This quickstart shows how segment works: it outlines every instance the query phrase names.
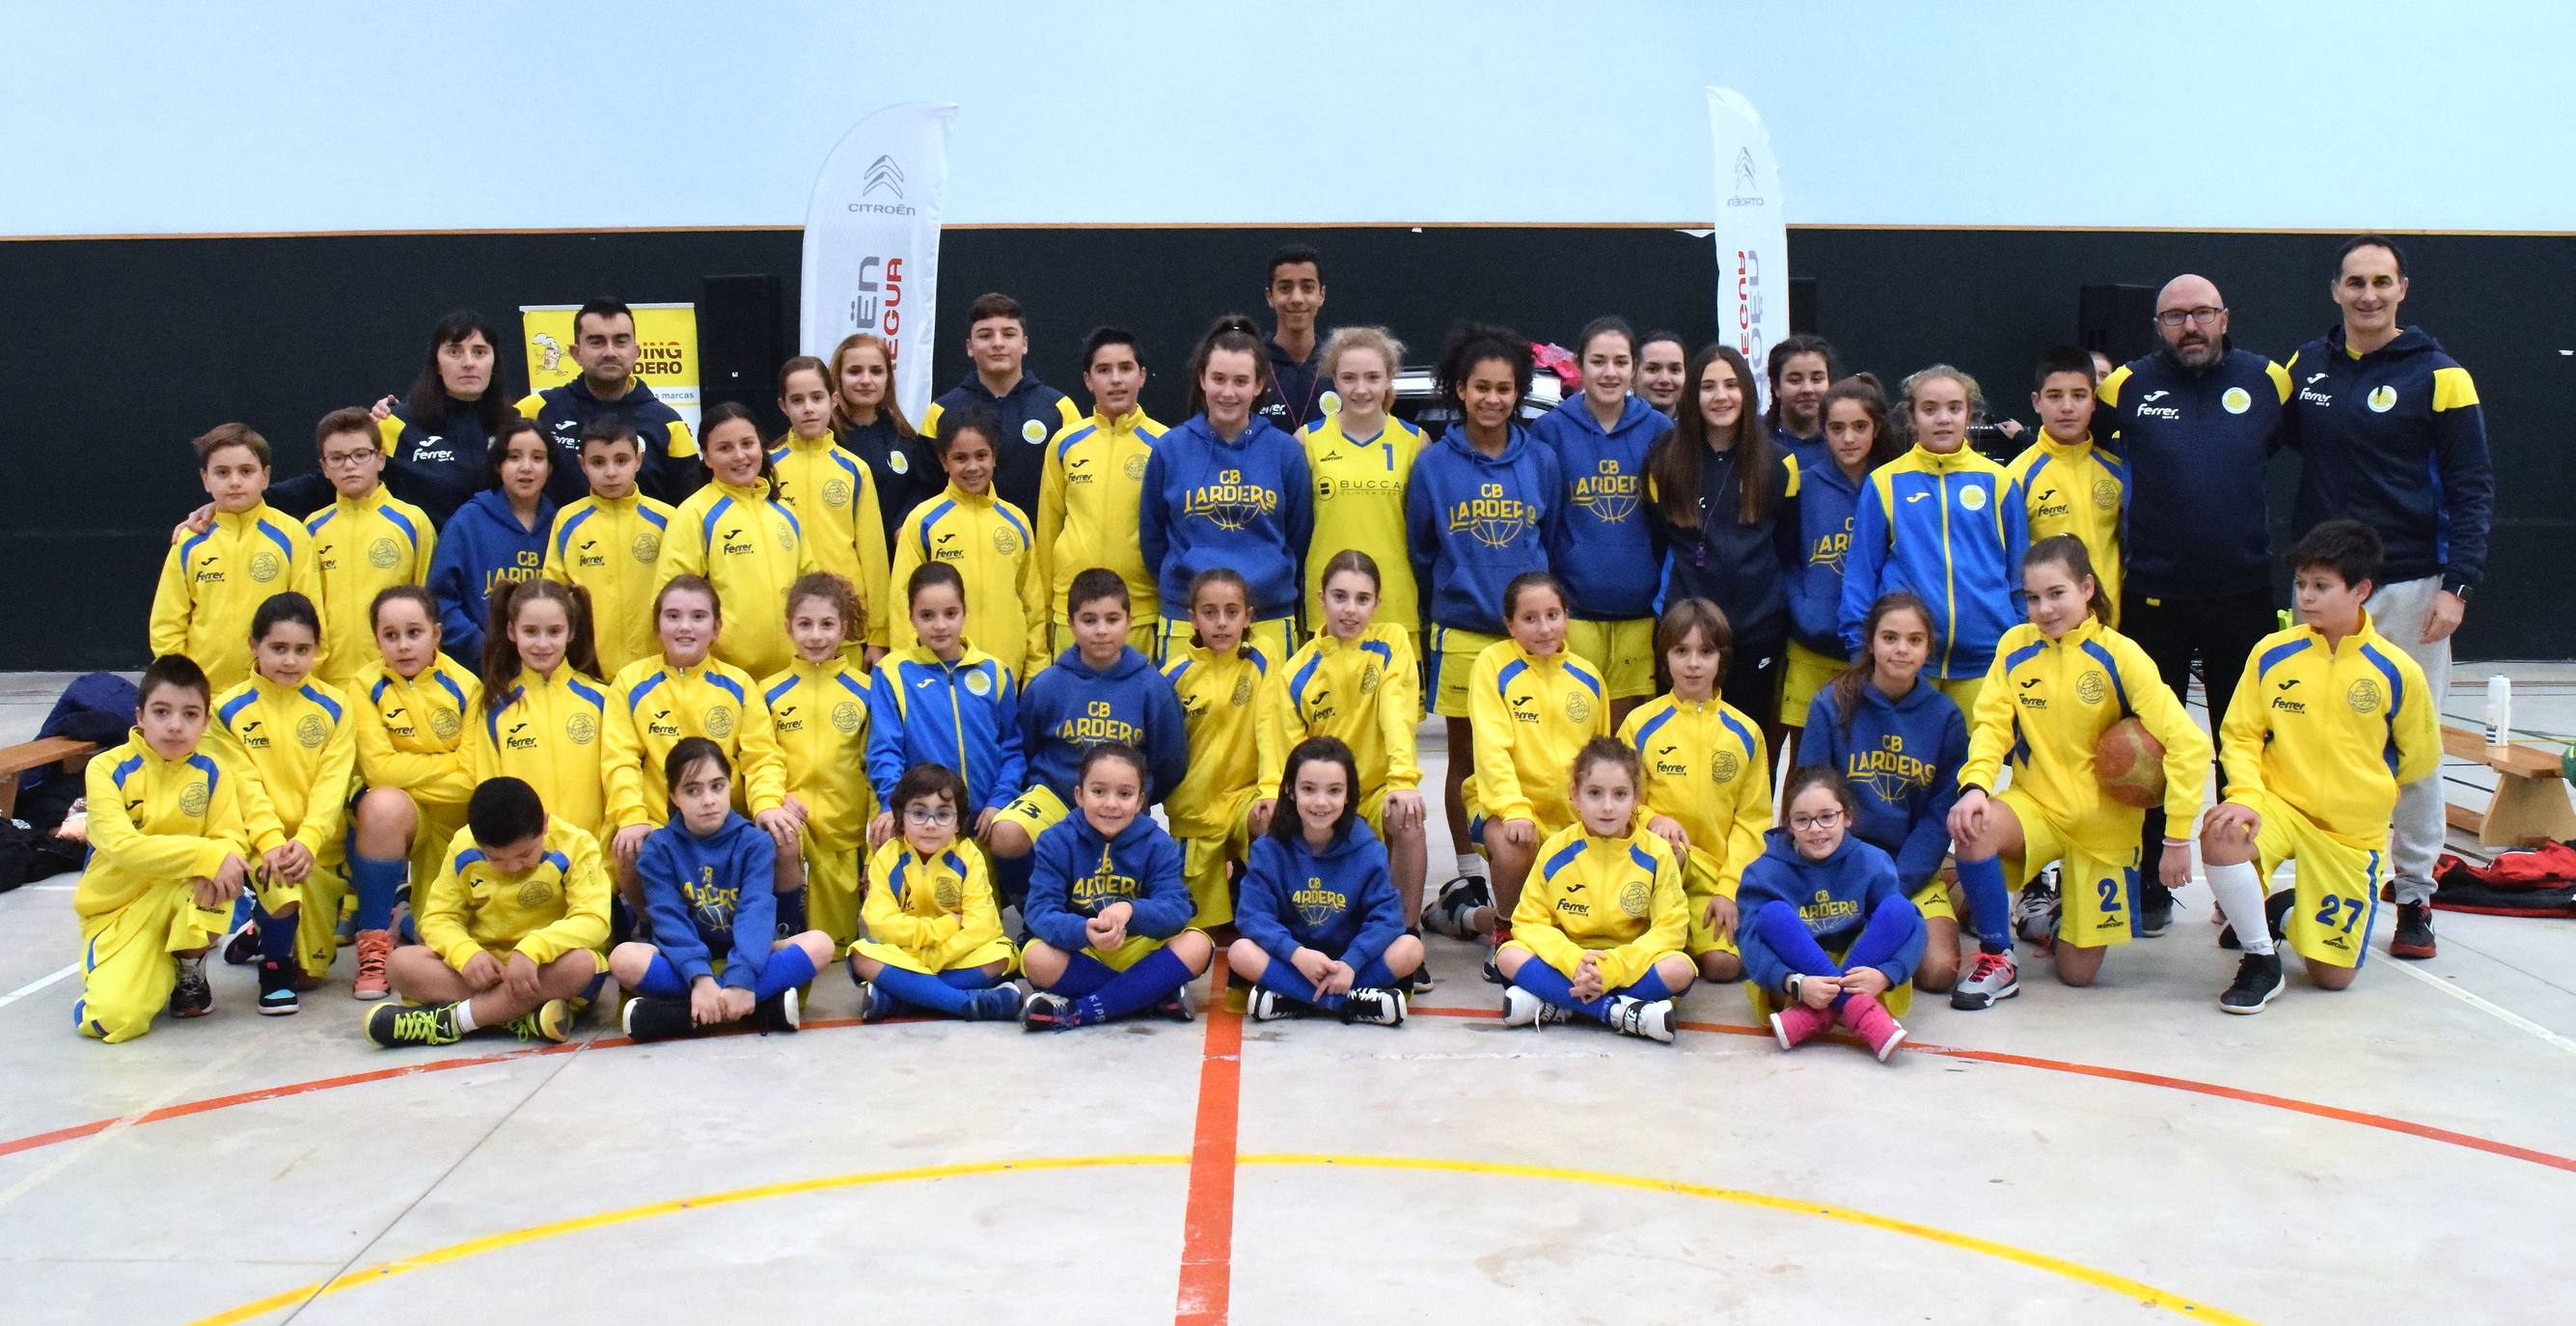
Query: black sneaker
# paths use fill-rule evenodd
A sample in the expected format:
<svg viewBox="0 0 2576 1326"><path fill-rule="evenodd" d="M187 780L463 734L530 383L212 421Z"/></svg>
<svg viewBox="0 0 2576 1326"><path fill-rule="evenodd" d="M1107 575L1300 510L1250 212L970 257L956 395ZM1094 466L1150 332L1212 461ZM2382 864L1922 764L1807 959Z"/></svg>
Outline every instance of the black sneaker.
<svg viewBox="0 0 2576 1326"><path fill-rule="evenodd" d="M695 1031L688 999L642 996L628 1000L622 1016L622 1030L629 1038L640 1043L684 1037Z"/></svg>
<svg viewBox="0 0 2576 1326"><path fill-rule="evenodd" d="M1489 949L1483 960L1481 971L1482 978L1486 983L1496 986L1506 986L1510 983L1499 970L1496 953Z"/></svg>
<svg viewBox="0 0 2576 1326"><path fill-rule="evenodd" d="M963 1018L969 1021L1011 1021L1017 1018L1021 1006L1022 992L1016 984L1006 982L988 989L973 992L967 998Z"/></svg>
<svg viewBox="0 0 2576 1326"><path fill-rule="evenodd" d="M1399 981L1399 988L1416 995L1431 992L1435 987L1435 981L1430 960L1426 956L1413 972Z"/></svg>
<svg viewBox="0 0 2576 1326"><path fill-rule="evenodd" d="M2265 902L2267 928L2277 947L2284 940L2286 921L2290 910L2295 904L2295 888L2278 891L2268 896ZM2221 929L2217 945L2223 950L2236 951L2241 950L2241 942L2232 925Z"/></svg>
<svg viewBox="0 0 2576 1326"><path fill-rule="evenodd" d="M1185 988L1148 1007L1148 1012L1171 1021L1187 1024L1194 1021L1195 1014Z"/></svg>
<svg viewBox="0 0 2576 1326"><path fill-rule="evenodd" d="M2269 954L2247 954L2241 959L2236 977L2231 985L2219 998L2219 1006L2223 1012L2242 1015L2258 1014L2286 987L2282 964L2277 953Z"/></svg>
<svg viewBox="0 0 2576 1326"><path fill-rule="evenodd" d="M203 960L201 955L194 958L175 958L177 978L166 1008L167 1013L174 1018L193 1018L208 1015L213 1009L213 998L210 983L204 971Z"/></svg>
<svg viewBox="0 0 2576 1326"><path fill-rule="evenodd" d="M858 985L859 997L859 1018L862 1023L872 1023L881 1022L899 1011L900 1005L896 999L885 992L872 981L860 981Z"/></svg>
<svg viewBox="0 0 2576 1326"><path fill-rule="evenodd" d="M1045 991L1033 991L1022 1000L1019 1019L1024 1031L1034 1032L1066 1029L1073 1024L1071 1000L1062 995Z"/></svg>
<svg viewBox="0 0 2576 1326"><path fill-rule="evenodd" d="M1363 1023L1391 1027L1402 1024L1407 1010L1407 1000L1399 990L1362 987L1349 992L1340 1011L1341 1020L1347 1023Z"/></svg>
<svg viewBox="0 0 2576 1326"><path fill-rule="evenodd" d="M454 1004L414 1008L386 1002L372 1005L363 1016L362 1024L367 1037L378 1046L392 1048L407 1045L443 1046L455 1043L462 1038L456 1027Z"/></svg>
<svg viewBox="0 0 2576 1326"><path fill-rule="evenodd" d="M2160 937L2171 927L2174 902L2171 891L2160 883L2147 883L2142 890L2141 904L2138 910L2136 932L2141 937Z"/></svg>
<svg viewBox="0 0 2576 1326"><path fill-rule="evenodd" d="M222 957L225 965L238 966L254 965L260 961L260 936L257 922L253 921L246 924L229 938L224 947Z"/></svg>
<svg viewBox="0 0 2576 1326"><path fill-rule="evenodd" d="M293 965L285 962L262 962L258 973L260 992L256 1010L263 1016L293 1015L299 1011L300 1005L296 985L299 972Z"/></svg>
<svg viewBox="0 0 2576 1326"><path fill-rule="evenodd" d="M1474 937L1466 925L1466 919L1475 909L1491 905L1491 894L1485 880L1473 875L1462 875L1443 885L1432 905L1424 910L1423 922L1426 927L1451 938L1466 939Z"/></svg>
<svg viewBox="0 0 2576 1326"><path fill-rule="evenodd" d="M767 1000L757 1003L749 1020L750 1024L764 1033L793 1033L801 1026L801 1007L797 991L792 987Z"/></svg>
<svg viewBox="0 0 2576 1326"><path fill-rule="evenodd" d="M2388 949L2392 957L2413 960L2428 959L2436 956L2436 940L2432 919L2432 909L2430 903L2401 903L2398 907L2398 921Z"/></svg>

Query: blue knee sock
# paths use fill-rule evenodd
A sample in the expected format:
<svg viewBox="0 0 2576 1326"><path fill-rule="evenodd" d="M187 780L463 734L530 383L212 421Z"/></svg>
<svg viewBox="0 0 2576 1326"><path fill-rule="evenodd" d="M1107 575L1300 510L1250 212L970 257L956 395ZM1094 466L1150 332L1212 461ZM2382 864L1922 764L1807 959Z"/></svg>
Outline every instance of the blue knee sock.
<svg viewBox="0 0 2576 1326"><path fill-rule="evenodd" d="M949 985L941 978L887 965L872 980L880 992L908 1005L952 1016L963 1016L974 992Z"/></svg>
<svg viewBox="0 0 2576 1326"><path fill-rule="evenodd" d="M403 881L407 867L406 860L368 858L352 853L348 859L350 880L356 897L355 925L358 931L383 930L390 928L396 893Z"/></svg>
<svg viewBox="0 0 2576 1326"><path fill-rule="evenodd" d="M768 956L753 991L755 999L763 1002L776 997L787 990L802 986L815 979L816 969L810 957L800 945L791 944L785 947L773 950Z"/></svg>
<svg viewBox="0 0 2576 1326"><path fill-rule="evenodd" d="M1772 902L1759 906L1746 923L1792 972L1814 976L1839 976L1843 969L1817 943L1794 907L1784 903Z"/></svg>
<svg viewBox="0 0 2576 1326"><path fill-rule="evenodd" d="M990 853L987 858L990 867L997 909L1019 904L1026 898L1033 874L1034 856L1032 855L1008 860Z"/></svg>
<svg viewBox="0 0 2576 1326"><path fill-rule="evenodd" d="M1524 962L1512 979L1513 984L1551 1004L1606 1023L1610 1013L1610 997L1606 994L1588 1001L1576 999L1572 994L1570 978L1535 956Z"/></svg>
<svg viewBox="0 0 2576 1326"><path fill-rule="evenodd" d="M998 980L985 974L980 968L970 967L940 972L937 977L940 982L952 988L969 991L974 991L992 988L998 984Z"/></svg>
<svg viewBox="0 0 2576 1326"><path fill-rule="evenodd" d="M682 978L664 956L657 952L652 958L635 991L638 995L661 998L687 999L690 994L690 983Z"/></svg>
<svg viewBox="0 0 2576 1326"><path fill-rule="evenodd" d="M793 891L775 894L775 918L783 937L800 933L808 928L808 913L807 890L801 887Z"/></svg>
<svg viewBox="0 0 2576 1326"><path fill-rule="evenodd" d="M1049 988L1052 992L1076 999L1093 994L1111 982L1119 974L1086 953L1077 952L1068 955L1066 968L1062 976Z"/></svg>
<svg viewBox="0 0 2576 1326"><path fill-rule="evenodd" d="M1078 1002L1079 1021L1087 1023L1110 1020L1159 1003L1193 978L1188 966L1167 948L1155 950Z"/></svg>
<svg viewBox="0 0 2576 1326"><path fill-rule="evenodd" d="M1329 1010L1337 1010L1347 1002L1345 996L1325 996L1288 962L1273 960L1257 979L1256 984L1308 1005Z"/></svg>
<svg viewBox="0 0 2576 1326"><path fill-rule="evenodd" d="M293 912L283 916L272 915L262 906L258 911L261 961L292 965L296 960L295 952L299 921L299 915Z"/></svg>
<svg viewBox="0 0 2576 1326"><path fill-rule="evenodd" d="M1650 968L1643 977L1627 986L1609 993L1614 995L1632 998L1646 1002L1670 999L1673 994L1658 970Z"/></svg>
<svg viewBox="0 0 2576 1326"><path fill-rule="evenodd" d="M2011 909L2002 864L1998 857L1983 861L1958 860L1956 864L1957 875L1971 913L1970 920L1983 951L2008 954L2012 948Z"/></svg>

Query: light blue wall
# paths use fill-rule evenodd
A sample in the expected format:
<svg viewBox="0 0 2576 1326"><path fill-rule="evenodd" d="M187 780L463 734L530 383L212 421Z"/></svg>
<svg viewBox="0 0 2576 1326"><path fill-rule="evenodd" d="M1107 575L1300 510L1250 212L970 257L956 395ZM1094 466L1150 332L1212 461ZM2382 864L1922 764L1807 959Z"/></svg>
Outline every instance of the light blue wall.
<svg viewBox="0 0 2576 1326"><path fill-rule="evenodd" d="M2576 96L2558 63L2576 40L2576 4L2359 0L2340 4L1740 3L1139 0L1072 2L502 4L90 0L18 6L0 22L12 66L0 103L0 234L796 224L827 146L870 107L913 98L958 101L950 222L1705 222L1714 198L1702 85L1739 86L1773 124L1793 223L2576 230L2576 172L2566 160Z"/></svg>

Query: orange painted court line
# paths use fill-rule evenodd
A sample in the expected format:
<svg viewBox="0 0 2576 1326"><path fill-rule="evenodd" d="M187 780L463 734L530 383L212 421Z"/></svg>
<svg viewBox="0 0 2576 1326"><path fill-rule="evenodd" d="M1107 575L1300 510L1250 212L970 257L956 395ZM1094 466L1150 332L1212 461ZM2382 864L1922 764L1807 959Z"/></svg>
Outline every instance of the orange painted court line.
<svg viewBox="0 0 2576 1326"><path fill-rule="evenodd" d="M1220 952L1211 968L1205 1014L1207 1021L1185 1210L1185 1228L1175 1307L1175 1326L1223 1326L1230 1314L1231 1241L1239 1116L1243 1016L1227 1007L1228 968Z"/></svg>
<svg viewBox="0 0 2576 1326"><path fill-rule="evenodd" d="M1902 1050L2169 1089L2272 1108L2383 1130L2576 1173L2576 1159L2403 1119L2260 1092L2152 1073L2005 1052L1959 1048L1921 1042L1907 1042ZM1771 1039L1770 1029L1736 1024L1682 1021L1673 1025L1685 1030ZM1499 1018L1496 1010L1416 1007L1408 1015L1487 1019Z"/></svg>

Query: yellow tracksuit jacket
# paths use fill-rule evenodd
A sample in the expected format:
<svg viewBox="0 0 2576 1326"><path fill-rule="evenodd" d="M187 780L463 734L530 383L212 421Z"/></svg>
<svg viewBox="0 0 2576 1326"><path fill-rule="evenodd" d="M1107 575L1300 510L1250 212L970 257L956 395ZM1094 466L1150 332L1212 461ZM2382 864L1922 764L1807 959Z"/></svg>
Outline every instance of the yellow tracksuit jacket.
<svg viewBox="0 0 2576 1326"><path fill-rule="evenodd" d="M984 965L1010 956L984 857L971 844L959 843L928 858L914 852L898 833L871 855L869 867L870 887L862 909L868 937L853 945L853 951L905 969L930 974Z"/></svg>
<svg viewBox="0 0 2576 1326"><path fill-rule="evenodd" d="M602 746L607 696L604 684L561 665L549 679L524 670L504 693L485 692L479 712L468 719L468 766L475 784L504 774L527 782L537 791L551 818L594 835L606 821L606 775Z"/></svg>
<svg viewBox="0 0 2576 1326"><path fill-rule="evenodd" d="M800 661L762 681L762 698L783 763L784 791L798 797L808 811L807 831L820 847L845 849L862 841L877 808L867 771L869 675L838 657L820 665Z"/></svg>
<svg viewBox="0 0 2576 1326"><path fill-rule="evenodd" d="M2142 813L2104 797L2092 769L2094 747L2104 729L2134 714L2165 749L2167 824L2178 837L2196 823L2212 747L2140 646L2089 616L2053 642L2027 621L2005 633L1970 721L1969 756L1959 775L1960 786L1991 791L2007 761L2013 772L2012 787L2046 809L2068 833L2089 847L2113 852L2137 841Z"/></svg>
<svg viewBox="0 0 2576 1326"><path fill-rule="evenodd" d="M1256 713L1260 688L1274 665L1256 648L1247 643L1222 656L1193 643L1163 667L1163 676L1172 684L1182 707L1189 754L1188 773L1166 796L1163 807L1175 838L1205 837L1230 832L1233 812L1260 783Z"/></svg>
<svg viewBox="0 0 2576 1326"><path fill-rule="evenodd" d="M1327 632L1308 641L1281 667L1270 672L1259 698L1257 717L1259 796L1278 798L1287 755L1299 742L1311 736L1333 736L1352 749L1361 786L1351 790L1355 800L1384 788L1413 791L1421 784L1415 736L1421 717L1419 672L1408 631L1376 621L1348 644Z"/></svg>
<svg viewBox="0 0 2576 1326"><path fill-rule="evenodd" d="M427 585L437 534L423 510L396 498L381 483L373 492L359 499L340 498L304 521L313 547L321 595L316 601L324 628L318 675L343 690L360 672L381 659L373 640L372 605L377 592L396 585Z"/></svg>
<svg viewBox="0 0 2576 1326"><path fill-rule="evenodd" d="M786 628L786 593L798 575L817 569L815 555L793 514L758 488L739 488L713 480L679 505L663 538L655 586L682 574L702 575L715 587L722 609L723 624L714 654L749 677L767 675L785 667L795 654Z"/></svg>
<svg viewBox="0 0 2576 1326"><path fill-rule="evenodd" d="M611 887L595 837L550 815L544 837L544 854L533 869L513 876L494 869L468 829L459 833L418 909L417 928L421 941L461 972L476 954L488 952L499 958L519 952L541 967L574 950L601 950L608 940Z"/></svg>
<svg viewBox="0 0 2576 1326"><path fill-rule="evenodd" d="M600 668L612 676L633 662L659 652L651 602L666 576L659 569L661 550L674 507L636 493L618 500L589 495L559 509L547 538L541 573L544 578L584 589L589 596L595 646Z"/></svg>
<svg viewBox="0 0 2576 1326"><path fill-rule="evenodd" d="M2121 525L2128 489L2128 472L2123 459L2099 449L2090 435L2075 444L2060 444L2044 432L2005 468L2008 475L2024 494L2031 542L2061 534L2074 534L2085 546L2113 614L2115 628L2122 583Z"/></svg>
<svg viewBox="0 0 2576 1326"><path fill-rule="evenodd" d="M1143 563L1138 520L1143 480L1154 442L1166 429L1138 407L1113 420L1098 413L1058 431L1049 443L1040 488L1035 532L1048 612L1053 620L1065 622L1067 598L1073 579L1085 569L1100 568L1118 573L1128 589L1132 620L1147 623L1157 620L1159 609L1157 577Z"/></svg>
<svg viewBox="0 0 2576 1326"><path fill-rule="evenodd" d="M2331 648L2320 630L2303 625L2266 636L2249 656L2219 732L2227 801L2250 805L2264 792L2299 809L2316 827L2352 846L2376 847L2385 844L2398 789L2435 771L2442 755L2437 704L2416 662L2378 632L2365 612L2361 629Z"/></svg>
<svg viewBox="0 0 2576 1326"><path fill-rule="evenodd" d="M291 841L303 845L321 865L342 860L349 802L356 780L356 725L339 690L313 679L291 690L258 676L219 694L214 703L214 727L223 732L223 748L237 771L244 774L242 793L246 822L254 850L265 854Z"/></svg>
<svg viewBox="0 0 2576 1326"><path fill-rule="evenodd" d="M1570 793L1572 759L1587 739L1610 734L1609 708L1597 669L1589 662L1562 651L1546 656L1531 655L1516 641L1506 638L1480 652L1470 673L1469 698L1474 751L1476 803L1488 825L1515 819L1533 820L1543 837L1574 823Z"/></svg>
<svg viewBox="0 0 2576 1326"><path fill-rule="evenodd" d="M1511 939L1551 967L1571 976L1585 951L1603 952L1600 969L1606 990L1616 990L1640 980L1661 957L1682 952L1690 922L1681 869L1667 842L1641 829L1621 838L1595 838L1578 825L1551 834L1539 845L1533 869L1512 916Z"/></svg>
<svg viewBox="0 0 2576 1326"><path fill-rule="evenodd" d="M1691 841L1685 883L1694 903L1703 903L1710 881L1716 893L1733 899L1744 869L1764 851L1764 834L1772 824L1771 783L1767 751L1761 728L1721 699L1687 703L1668 693L1635 708L1618 728L1617 738L1637 751L1645 773L1639 801L1647 815L1667 815L1679 823Z"/></svg>
<svg viewBox="0 0 2576 1326"><path fill-rule="evenodd" d="M830 434L809 441L792 433L769 453L779 481L779 499L796 514L819 570L842 576L857 590L864 614L863 644L887 647L892 616L900 614L889 599L887 542L877 480L867 462L836 443Z"/></svg>
<svg viewBox="0 0 2576 1326"><path fill-rule="evenodd" d="M748 815L778 808L785 792L786 772L772 729L770 711L744 673L712 658L686 668L658 657L632 663L612 684L604 723L603 758L606 763L607 816L603 836L631 826L660 826L668 820L670 805L664 763L671 748L686 736L706 737L722 748L733 766L734 803Z"/></svg>
<svg viewBox="0 0 2576 1326"><path fill-rule="evenodd" d="M149 645L154 655L183 654L198 663L217 692L225 690L252 675L248 627L259 605L270 595L290 590L304 593L320 606L323 596L310 536L303 523L264 504L242 513L215 513L211 529L174 543L166 554L149 619Z"/></svg>
<svg viewBox="0 0 2576 1326"><path fill-rule="evenodd" d="M907 517L895 541L890 596L899 602L913 569L935 560L957 568L965 584L966 637L1011 669L1022 686L1048 661L1048 610L1043 579L1028 520L1019 509L989 493L970 496L951 484L937 497L920 505ZM919 643L906 614L892 624L890 642L899 651Z"/></svg>

